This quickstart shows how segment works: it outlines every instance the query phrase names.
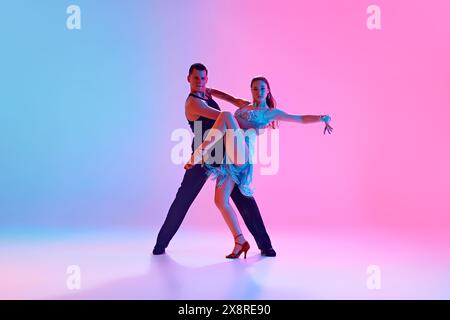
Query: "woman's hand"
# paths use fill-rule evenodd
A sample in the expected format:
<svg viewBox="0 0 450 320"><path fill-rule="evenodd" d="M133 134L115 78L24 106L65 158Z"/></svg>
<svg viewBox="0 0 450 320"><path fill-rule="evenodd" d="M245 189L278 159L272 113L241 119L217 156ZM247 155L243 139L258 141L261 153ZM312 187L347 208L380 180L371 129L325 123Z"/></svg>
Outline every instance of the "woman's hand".
<svg viewBox="0 0 450 320"><path fill-rule="evenodd" d="M327 132L330 134L332 133L333 129L329 124L328 122L325 123L324 134Z"/></svg>
<svg viewBox="0 0 450 320"><path fill-rule="evenodd" d="M320 121L326 122L325 123L324 133L325 135L327 131L330 135L332 133L333 129L329 124L330 120L331 122L331 117L328 115L321 115L320 117Z"/></svg>

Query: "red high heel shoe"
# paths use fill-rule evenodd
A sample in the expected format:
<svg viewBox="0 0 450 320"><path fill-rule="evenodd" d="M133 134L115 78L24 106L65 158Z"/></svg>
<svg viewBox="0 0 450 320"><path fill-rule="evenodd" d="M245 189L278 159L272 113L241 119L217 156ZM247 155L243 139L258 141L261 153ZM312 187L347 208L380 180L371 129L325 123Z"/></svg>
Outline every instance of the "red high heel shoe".
<svg viewBox="0 0 450 320"><path fill-rule="evenodd" d="M244 258L246 259L247 252L250 248L250 246L248 242L246 241L243 243L242 244L235 241L235 244L241 246L241 249L236 253L233 252L225 257L228 259L235 259L239 258L242 253L244 253ZM236 240L239 236L242 236L242 234L240 234L235 237Z"/></svg>

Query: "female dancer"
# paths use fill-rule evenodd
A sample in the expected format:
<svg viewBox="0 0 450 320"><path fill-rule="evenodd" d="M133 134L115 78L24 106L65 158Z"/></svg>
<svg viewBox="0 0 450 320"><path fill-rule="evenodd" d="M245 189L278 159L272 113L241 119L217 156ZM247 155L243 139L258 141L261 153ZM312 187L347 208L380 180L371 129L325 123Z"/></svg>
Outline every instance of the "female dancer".
<svg viewBox="0 0 450 320"><path fill-rule="evenodd" d="M333 129L329 124L331 117L327 115L292 115L276 108L276 103L273 97L268 80L263 77L257 77L251 80L251 89L253 100L252 104L214 89L208 89L206 93L235 104L239 108L233 116L230 112L221 112L216 121L204 140L193 153L189 161L184 167L187 171L198 163L205 163L208 175L216 179L215 204L221 212L235 240L233 252L225 257L233 259L238 258L244 252L244 259L250 247L242 234L236 215L229 201L234 185L237 184L242 194L252 196L251 184L253 172L253 166L250 160L252 150L251 146L246 139L246 135L243 130L257 130L269 127L275 128L278 121L286 121L302 123L325 122L324 135L327 131L330 135ZM226 157L227 161L219 166L213 166L204 162L204 157L219 139L216 138L224 135ZM236 137L238 143L233 142Z"/></svg>

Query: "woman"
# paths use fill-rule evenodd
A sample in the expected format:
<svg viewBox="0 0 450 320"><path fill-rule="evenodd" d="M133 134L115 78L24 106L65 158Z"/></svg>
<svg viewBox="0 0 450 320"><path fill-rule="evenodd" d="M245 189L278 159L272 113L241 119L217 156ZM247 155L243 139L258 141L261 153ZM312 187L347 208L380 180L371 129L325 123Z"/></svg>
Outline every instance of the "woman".
<svg viewBox="0 0 450 320"><path fill-rule="evenodd" d="M251 130L255 132L268 127L276 128L278 121L287 121L303 123L309 123L321 121L325 122L324 135L327 131L330 135L333 129L329 124L330 116L326 115L292 115L276 108L276 103L273 97L268 80L263 77L257 77L251 80L251 89L253 100L252 105L247 101L235 98L218 90L210 89L206 93L235 104L239 108L233 116L230 112L222 112L217 119L204 141L193 153L189 161L184 167L187 171L196 164L204 161L204 157L218 140L217 136L224 136L226 157L227 161L219 166L213 166L206 163L207 173L216 180L215 201L235 239L235 246L232 252L226 258L238 258L244 252L244 259L250 247L242 234L236 214L230 204L230 195L236 183L241 191L245 196L252 196L253 192L250 187L253 174L253 166L250 160L252 155L252 147L246 139L246 131ZM238 143L233 142L236 137Z"/></svg>

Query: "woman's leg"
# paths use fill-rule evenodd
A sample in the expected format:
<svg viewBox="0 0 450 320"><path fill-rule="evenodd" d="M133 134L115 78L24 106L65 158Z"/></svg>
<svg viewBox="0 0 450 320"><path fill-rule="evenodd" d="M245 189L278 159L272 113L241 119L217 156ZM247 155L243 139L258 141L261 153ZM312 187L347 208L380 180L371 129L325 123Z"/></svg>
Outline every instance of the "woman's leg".
<svg viewBox="0 0 450 320"><path fill-rule="evenodd" d="M234 210L231 205L230 200L231 193L236 183L230 178L232 177L227 177L221 186L216 185L215 196L215 203L218 208L221 212L223 217L229 228L234 238L235 242L235 246L232 253L236 254L242 247L242 246L246 241L242 233L237 216Z"/></svg>
<svg viewBox="0 0 450 320"><path fill-rule="evenodd" d="M234 164L241 165L245 163L249 156L247 144L245 142L245 136L237 121L230 112L221 112L204 140L193 153L190 160L184 168L189 169L194 165L201 162L203 154L204 154L225 134L226 153ZM237 143L235 143L235 138L237 138ZM214 136L215 140L212 140Z"/></svg>

